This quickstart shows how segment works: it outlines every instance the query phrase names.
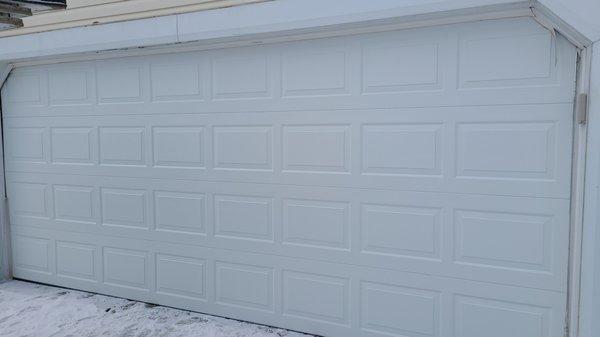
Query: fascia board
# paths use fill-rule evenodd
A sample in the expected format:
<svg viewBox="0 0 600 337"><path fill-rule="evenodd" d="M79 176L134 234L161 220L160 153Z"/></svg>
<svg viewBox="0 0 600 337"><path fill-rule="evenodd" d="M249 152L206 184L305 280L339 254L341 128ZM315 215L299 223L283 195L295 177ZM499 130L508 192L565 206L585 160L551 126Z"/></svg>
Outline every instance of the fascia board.
<svg viewBox="0 0 600 337"><path fill-rule="evenodd" d="M341 7L339 0L277 0L250 5L210 11L189 13L178 15L178 30L179 42L185 42L229 37L250 34L254 34L311 29L340 25L389 20L409 20L415 17L462 11L467 12L485 12L491 9L504 10L508 8L521 8L530 6L530 1L500 0L409 0L400 2L396 0L365 1L361 0L345 0Z"/></svg>
<svg viewBox="0 0 600 337"><path fill-rule="evenodd" d="M120 22L102 25L81 27L0 38L0 61L7 60L15 60L86 52L167 44L177 42L177 19L175 15L146 19Z"/></svg>

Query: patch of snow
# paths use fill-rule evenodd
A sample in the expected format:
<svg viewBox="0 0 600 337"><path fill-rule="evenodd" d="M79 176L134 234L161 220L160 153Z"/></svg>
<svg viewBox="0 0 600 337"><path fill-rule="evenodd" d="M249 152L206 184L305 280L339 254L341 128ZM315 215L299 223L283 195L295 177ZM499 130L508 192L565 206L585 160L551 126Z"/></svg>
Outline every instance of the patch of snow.
<svg viewBox="0 0 600 337"><path fill-rule="evenodd" d="M140 337L145 336L244 337L312 337L300 333L182 310L102 295L14 280L0 284L0 336L33 336L37 337L54 336L72 336L76 337L99 336Z"/></svg>

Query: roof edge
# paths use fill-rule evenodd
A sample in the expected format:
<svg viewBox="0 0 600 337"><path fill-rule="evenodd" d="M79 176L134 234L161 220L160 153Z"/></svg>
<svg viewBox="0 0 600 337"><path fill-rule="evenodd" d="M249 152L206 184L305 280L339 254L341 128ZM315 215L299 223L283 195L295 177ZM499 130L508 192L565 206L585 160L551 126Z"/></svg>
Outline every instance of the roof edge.
<svg viewBox="0 0 600 337"><path fill-rule="evenodd" d="M559 16L543 4L537 0L532 2L531 8L533 13L533 17L541 24L545 26L549 24L558 32L579 48L585 48L591 46L594 42L576 29L565 21Z"/></svg>

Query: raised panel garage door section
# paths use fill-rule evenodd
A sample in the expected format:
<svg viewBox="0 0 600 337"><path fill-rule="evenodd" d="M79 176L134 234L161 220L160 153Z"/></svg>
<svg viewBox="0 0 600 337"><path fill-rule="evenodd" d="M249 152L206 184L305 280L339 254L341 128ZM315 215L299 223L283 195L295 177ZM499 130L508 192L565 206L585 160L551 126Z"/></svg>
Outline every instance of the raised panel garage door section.
<svg viewBox="0 0 600 337"><path fill-rule="evenodd" d="M2 93L6 162L14 273L19 278L98 292L335 337L562 337L566 313L573 109L577 49L528 18L521 18L194 52L172 53L19 67L13 71Z"/></svg>

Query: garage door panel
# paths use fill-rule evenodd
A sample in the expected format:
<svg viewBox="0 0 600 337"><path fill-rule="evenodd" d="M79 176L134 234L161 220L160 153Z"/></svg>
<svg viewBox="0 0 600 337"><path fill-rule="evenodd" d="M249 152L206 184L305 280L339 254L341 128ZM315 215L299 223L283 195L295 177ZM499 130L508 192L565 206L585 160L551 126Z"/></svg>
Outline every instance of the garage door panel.
<svg viewBox="0 0 600 337"><path fill-rule="evenodd" d="M484 212L455 210L455 258L457 262L481 264L509 268L517 268L547 271L552 268L547 264L552 260L551 250L546 246L552 243L552 234L547 223L553 221L552 217L523 214Z"/></svg>
<svg viewBox="0 0 600 337"><path fill-rule="evenodd" d="M360 173L367 175L416 176L443 176L442 167L448 159L445 157L442 143L448 140L444 134L446 123L382 123L378 124L361 124L361 144Z"/></svg>
<svg viewBox="0 0 600 337"><path fill-rule="evenodd" d="M52 198L54 205L53 209L54 213L54 218L60 221L74 222L84 224L92 224L96 222L100 213L99 209L100 205L98 198L98 193L96 193L95 187L89 186L67 185L53 185Z"/></svg>
<svg viewBox="0 0 600 337"><path fill-rule="evenodd" d="M22 70L13 74L11 81L14 83L9 86L3 86L2 90L3 100L4 102L8 102L16 108L21 108L26 111L31 108L44 106L48 105L48 91L47 72L38 68L33 68L35 69Z"/></svg>
<svg viewBox="0 0 600 337"><path fill-rule="evenodd" d="M130 59L125 59L115 62L99 61L94 68L95 73L96 89L95 101L100 106L107 104L131 104L140 103L148 100L149 95L148 91L148 67L145 65Z"/></svg>
<svg viewBox="0 0 600 337"><path fill-rule="evenodd" d="M11 206L11 223L15 226L31 226L157 241L178 242L202 246L316 259L368 266L373 265L392 269L512 284L520 284L539 288L560 290L566 281L560 267L566 263L565 251L568 244L568 200L457 194L450 201L444 194L294 186L166 180L153 180L150 184L144 179L105 177L96 177L92 183L87 177L46 174L18 174L8 184L9 192L17 195L33 186L38 198L16 199ZM23 212L22 209L32 209L45 205L56 213L42 216L34 212ZM77 209L66 209L65 201L80 198ZM47 190L55 193L42 194Z"/></svg>
<svg viewBox="0 0 600 337"><path fill-rule="evenodd" d="M355 77L359 74L352 66L355 61L351 59L356 56L350 45L342 43L327 46L322 43L309 45L300 43L290 48L285 52L281 53L281 97L293 97L349 95L355 90L353 84L358 83Z"/></svg>
<svg viewBox="0 0 600 337"><path fill-rule="evenodd" d="M284 114L276 113L199 115L193 116L140 116L55 118L9 118L5 119L7 136L15 146L8 146L6 163L8 171L18 171L163 178L176 176L182 179L332 186L513 195L540 195L565 198L569 196L571 146L570 133L572 125L570 104L549 105L349 111L310 111Z"/></svg>
<svg viewBox="0 0 600 337"><path fill-rule="evenodd" d="M551 179L554 175L554 164L557 147L555 136L555 123L542 121L533 123L529 122L517 123L459 123L456 130L457 146L456 158L457 162L457 175L461 177L482 177L528 179Z"/></svg>
<svg viewBox="0 0 600 337"><path fill-rule="evenodd" d="M64 273L56 273L54 267L43 277L46 282L94 291L101 287L105 293L174 305L200 311L210 310L214 313L231 317L248 318L267 324L284 324L296 329L309 327L312 332L327 335L346 335L358 330L361 336L407 335L412 336L461 336L488 331L480 323L484 321L496 331L508 331L507 323L517 333L534 333L533 335L557 337L562 335L560 328L566 302L561 293L447 278L346 265L267 255L201 248L192 249L186 245L133 240L107 236L24 227L14 228L17 247L37 236L48 238L50 250L63 241L73 242L102 256L102 252L125 254L132 257L118 262L140 268L144 262L148 263L148 290L140 290L120 281L113 284L113 278L125 278L120 269L110 269L110 256L104 256L95 267L96 281L83 282ZM165 283L164 259L194 266L191 273L198 283L193 287L186 283L176 282ZM14 270L17 277L27 277L34 272L26 267L19 267ZM242 294L236 291L236 282L242 287L251 286L256 291ZM207 293L201 301L188 295L200 293L199 283ZM50 255L52 267L56 258L59 266L64 255ZM354 299L360 300L361 307L347 305ZM295 296L302 291L320 296ZM41 251L27 249L28 254L41 254ZM220 285L214 282L215 278L223 281ZM306 307L318 309L306 312ZM175 269L180 264L169 264ZM329 299L324 304L323 295Z"/></svg>
<svg viewBox="0 0 600 337"><path fill-rule="evenodd" d="M177 55L159 55L108 61L104 60L71 63L67 66L40 66L14 71L6 86L6 115L107 115L122 114L125 106L128 114L166 114L210 112L311 110L326 107L341 109L429 106L453 106L493 104L571 103L574 90L575 51L565 39L553 36L531 18L518 19L382 33L236 49L235 57L227 50L194 52ZM67 83L74 86L73 97L63 97L62 91L46 90L50 84Z"/></svg>
<svg viewBox="0 0 600 337"><path fill-rule="evenodd" d="M6 152L6 157L16 161L20 161L28 163L44 163L48 162L49 149L47 149L48 143L46 139L47 135L47 130L43 127L14 127L5 129L4 136L7 142L22 144L21 146L12 148Z"/></svg>
<svg viewBox="0 0 600 337"><path fill-rule="evenodd" d="M52 241L45 236L41 237L31 236L16 236L12 238L12 244L15 246L12 249L13 256L14 261L13 266L15 270L21 269L33 274L34 275L51 275L54 267L54 258L52 254Z"/></svg>
<svg viewBox="0 0 600 337"><path fill-rule="evenodd" d="M88 105L94 103L96 88L96 84L94 80L94 69L84 65L80 67L73 67L61 65L50 67L47 72L48 84L48 92L47 94L50 105L62 106L81 105ZM61 89L66 88L66 90Z"/></svg>

